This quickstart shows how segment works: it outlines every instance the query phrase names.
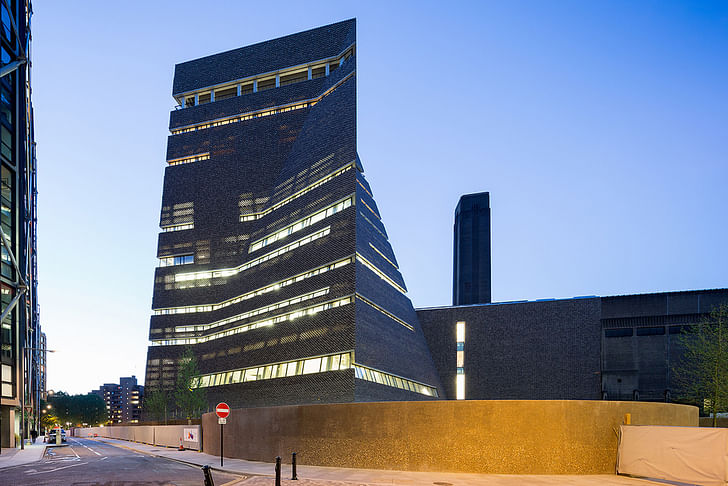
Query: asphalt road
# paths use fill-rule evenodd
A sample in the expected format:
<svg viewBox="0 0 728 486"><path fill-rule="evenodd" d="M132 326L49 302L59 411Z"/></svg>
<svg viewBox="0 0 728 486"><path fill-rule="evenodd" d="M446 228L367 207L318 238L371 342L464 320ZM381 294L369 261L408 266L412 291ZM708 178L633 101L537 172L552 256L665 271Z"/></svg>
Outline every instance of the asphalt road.
<svg viewBox="0 0 728 486"><path fill-rule="evenodd" d="M200 486L204 485L204 475L199 467L188 465L174 461L87 439L69 437L66 447L49 447L41 461L35 463L3 469L0 473L0 485L77 485L140 486L144 485L165 486ZM235 482L243 477L213 471L214 485L219 486Z"/></svg>

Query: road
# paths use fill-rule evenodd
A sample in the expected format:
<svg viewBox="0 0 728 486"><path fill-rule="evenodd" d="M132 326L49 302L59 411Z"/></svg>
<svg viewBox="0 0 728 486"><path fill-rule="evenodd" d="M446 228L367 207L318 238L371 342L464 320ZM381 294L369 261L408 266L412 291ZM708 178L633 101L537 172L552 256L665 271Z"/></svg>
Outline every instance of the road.
<svg viewBox="0 0 728 486"><path fill-rule="evenodd" d="M144 485L165 486L200 486L204 484L204 475L199 467L189 465L88 439L69 437L66 447L49 447L41 461L35 463L3 469L0 473L0 484L5 485L79 485L140 486ZM241 476L213 472L214 486L219 486L240 481Z"/></svg>

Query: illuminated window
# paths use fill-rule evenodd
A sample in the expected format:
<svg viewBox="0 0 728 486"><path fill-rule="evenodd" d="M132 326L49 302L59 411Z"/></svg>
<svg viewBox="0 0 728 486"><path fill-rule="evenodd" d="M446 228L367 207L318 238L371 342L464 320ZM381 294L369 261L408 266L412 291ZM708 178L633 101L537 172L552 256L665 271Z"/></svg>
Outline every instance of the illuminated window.
<svg viewBox="0 0 728 486"><path fill-rule="evenodd" d="M388 386L402 389L429 396L435 397L439 396L436 388L431 386L420 383L401 377L384 372L354 363L355 376L356 378Z"/></svg>
<svg viewBox="0 0 728 486"><path fill-rule="evenodd" d="M276 87L276 82L275 77L271 77L266 79L258 80L257 87L258 92L264 91Z"/></svg>
<svg viewBox="0 0 728 486"><path fill-rule="evenodd" d="M325 176L291 195L274 204L270 207L260 212L250 212L245 205L241 203L241 211L246 209L245 214L240 214L240 221L245 222L259 219L311 191L319 187L325 183L354 167L355 162L351 162L345 166L337 169L331 173ZM328 155L316 163L323 163L333 158L334 153Z"/></svg>
<svg viewBox="0 0 728 486"><path fill-rule="evenodd" d="M159 266L162 267L181 265L190 264L194 264L194 257L192 254L173 256L159 258L160 262Z"/></svg>
<svg viewBox="0 0 728 486"><path fill-rule="evenodd" d="M215 101L219 101L225 99L237 96L237 86L230 87L219 89L215 91Z"/></svg>
<svg viewBox="0 0 728 486"><path fill-rule="evenodd" d="M223 278L230 277L264 262L300 247L313 241L328 235L330 232L330 225L310 235L304 237L278 249L270 252L237 267L232 268L190 273L181 273L174 276L174 282L181 282L215 278Z"/></svg>
<svg viewBox="0 0 728 486"><path fill-rule="evenodd" d="M210 153L204 153L202 154L198 154L190 156L182 157L174 159L167 160L168 165L173 166L187 164L191 163L210 159Z"/></svg>
<svg viewBox="0 0 728 486"><path fill-rule="evenodd" d="M195 387L202 388L254 381L274 379L301 375L343 370L348 369L351 361L352 350L339 354L315 357L280 363L276 363L230 371L223 371L200 376L195 380ZM337 366L329 365L334 362Z"/></svg>
<svg viewBox="0 0 728 486"><path fill-rule="evenodd" d="M365 267L372 271L383 280L405 295L407 291L381 270L358 253L356 255L357 261L361 262Z"/></svg>
<svg viewBox="0 0 728 486"><path fill-rule="evenodd" d="M329 286L325 288L301 295L282 301L229 317L221 320L206 324L175 326L175 332L182 332L205 331L209 329L229 324L258 315L263 314L315 298L327 295L329 292Z"/></svg>
<svg viewBox="0 0 728 486"><path fill-rule="evenodd" d="M275 291L287 286L347 265L353 261L352 256L347 258L325 265L277 282L219 303L202 305L185 306L181 307L154 309L154 315L165 315L214 311L260 295Z"/></svg>
<svg viewBox="0 0 728 486"><path fill-rule="evenodd" d="M345 199L334 204L314 214L299 220L283 228L252 243L249 249L250 253L269 245L307 227L312 225L349 207L353 204L353 195Z"/></svg>
<svg viewBox="0 0 728 486"><path fill-rule="evenodd" d="M351 72L340 80L333 86L328 89L318 97L300 102L282 105L262 110L253 111L239 115L217 119L205 122L172 129L171 133L175 135L205 129L212 127L249 120L265 116L269 116L294 110L308 108L313 106L326 96L335 90L352 76L355 72ZM275 88L275 77L264 80L258 80L258 92L266 89ZM200 94L198 98L198 104L202 104L202 100L205 95ZM207 93L208 98L210 93Z"/></svg>
<svg viewBox="0 0 728 486"><path fill-rule="evenodd" d="M465 399L465 373L464 369L465 349L464 347L465 343L465 321L458 321L456 324L456 399L461 400Z"/></svg>
<svg viewBox="0 0 728 486"><path fill-rule="evenodd" d="M253 329L270 326L280 322L291 321L303 316L310 316L337 307L353 303L353 296L345 297L304 308L288 313L275 316L270 318L223 330L204 336L151 341L151 346L174 345L189 345L207 342L213 340L249 331Z"/></svg>

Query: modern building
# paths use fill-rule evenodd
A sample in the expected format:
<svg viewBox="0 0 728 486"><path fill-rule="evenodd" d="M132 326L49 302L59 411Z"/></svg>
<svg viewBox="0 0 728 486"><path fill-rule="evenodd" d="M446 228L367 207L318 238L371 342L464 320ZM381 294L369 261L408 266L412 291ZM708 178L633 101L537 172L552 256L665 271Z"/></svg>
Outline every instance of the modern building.
<svg viewBox="0 0 728 486"><path fill-rule="evenodd" d="M397 400L466 399L631 399L670 401L677 388L671 369L681 357L678 335L701 321L719 302L728 302L728 289L619 296L491 303L490 205L488 192L463 196L455 211L453 306L413 310L406 287L356 149L356 24L350 20L176 65L172 95L179 104L171 114L162 203L146 377L147 390L173 390L186 347L192 350L201 373L193 386L206 389L209 405L224 401L235 408L295 404Z"/></svg>
<svg viewBox="0 0 728 486"><path fill-rule="evenodd" d="M454 231L453 274L453 305L459 305L482 304L491 302L491 231L489 193L484 192L475 194L462 195L455 210Z"/></svg>
<svg viewBox="0 0 728 486"><path fill-rule="evenodd" d="M107 383L103 385L97 390L90 392L101 397L105 402L108 413L108 419L109 423L135 423L140 421L142 417L142 406L144 394L144 386L138 385L136 376L132 375L131 377L120 377L120 384Z"/></svg>
<svg viewBox="0 0 728 486"><path fill-rule="evenodd" d="M0 243L0 320L2 327L0 334L0 442L3 447L15 447L16 436L28 437L28 431L38 427L39 404L45 388L41 375L45 360L39 322L37 296L36 241L36 166L30 81L30 18L32 9L29 2L3 2L0 6L0 178L1 182Z"/></svg>
<svg viewBox="0 0 728 486"><path fill-rule="evenodd" d="M353 19L176 65L172 93L179 106L171 113L159 235L146 379L147 390L172 389L185 347L192 348L202 375L197 385L206 389L210 405L222 400L234 407L385 400L414 400L444 398L438 374L414 310L356 148L356 27Z"/></svg>

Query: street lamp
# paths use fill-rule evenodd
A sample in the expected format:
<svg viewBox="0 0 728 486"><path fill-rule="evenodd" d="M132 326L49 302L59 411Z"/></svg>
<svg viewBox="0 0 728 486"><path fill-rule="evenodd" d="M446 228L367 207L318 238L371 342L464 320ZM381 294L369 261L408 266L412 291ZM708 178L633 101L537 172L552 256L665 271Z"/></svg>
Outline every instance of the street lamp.
<svg viewBox="0 0 728 486"><path fill-rule="evenodd" d="M21 439L21 450L24 450L24 446L26 437L25 410L25 390L26 386L25 373L25 367L26 351L37 351L54 353L56 351L43 348L27 347L23 346L22 350L21 369L22 388L21 389L21 421L20 425Z"/></svg>

